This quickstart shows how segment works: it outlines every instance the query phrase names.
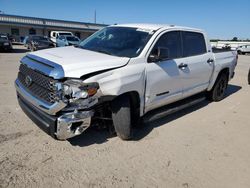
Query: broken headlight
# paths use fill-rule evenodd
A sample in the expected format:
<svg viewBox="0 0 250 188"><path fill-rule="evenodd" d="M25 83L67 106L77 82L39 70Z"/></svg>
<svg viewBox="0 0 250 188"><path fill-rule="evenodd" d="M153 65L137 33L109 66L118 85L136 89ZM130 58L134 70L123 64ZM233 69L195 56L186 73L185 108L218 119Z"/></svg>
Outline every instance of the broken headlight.
<svg viewBox="0 0 250 188"><path fill-rule="evenodd" d="M99 88L99 87L98 83L89 83L87 84L82 82L82 80L71 79L66 81L63 84L63 94L65 102L67 101L72 106L77 106L81 108L87 107L88 106L92 103L97 100L95 97L93 97L97 92Z"/></svg>

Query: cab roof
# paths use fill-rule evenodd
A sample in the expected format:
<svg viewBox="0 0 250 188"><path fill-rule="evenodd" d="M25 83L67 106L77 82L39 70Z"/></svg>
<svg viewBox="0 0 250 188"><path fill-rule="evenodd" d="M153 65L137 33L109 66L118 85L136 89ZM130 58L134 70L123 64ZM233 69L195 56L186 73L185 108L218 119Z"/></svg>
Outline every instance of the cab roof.
<svg viewBox="0 0 250 188"><path fill-rule="evenodd" d="M167 24L157 24L141 23L133 23L131 24L120 24L112 25L110 26L125 27L140 28L140 29L151 30L168 29L174 28L182 30L191 30L193 31L204 32L200 29L188 27L179 26Z"/></svg>

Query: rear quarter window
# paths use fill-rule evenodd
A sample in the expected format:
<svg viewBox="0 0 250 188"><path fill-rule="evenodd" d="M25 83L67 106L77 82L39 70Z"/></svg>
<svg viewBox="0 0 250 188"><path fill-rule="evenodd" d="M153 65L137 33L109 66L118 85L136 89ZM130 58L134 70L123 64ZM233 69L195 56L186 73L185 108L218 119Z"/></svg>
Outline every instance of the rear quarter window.
<svg viewBox="0 0 250 188"><path fill-rule="evenodd" d="M204 35L202 33L190 32L183 32L183 52L185 57L199 55L206 53L206 45Z"/></svg>

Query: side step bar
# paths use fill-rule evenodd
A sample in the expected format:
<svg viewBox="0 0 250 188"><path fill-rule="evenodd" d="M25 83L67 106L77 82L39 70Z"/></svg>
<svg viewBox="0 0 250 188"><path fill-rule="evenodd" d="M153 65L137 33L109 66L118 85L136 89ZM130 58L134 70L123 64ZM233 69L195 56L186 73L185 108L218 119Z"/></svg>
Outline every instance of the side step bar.
<svg viewBox="0 0 250 188"><path fill-rule="evenodd" d="M158 109L153 110L145 114L144 118L143 116L143 121L144 123L151 122L164 117L168 115L172 114L176 112L184 109L195 105L202 102L202 101L206 100L205 94L203 93L196 95L182 100L165 106Z"/></svg>

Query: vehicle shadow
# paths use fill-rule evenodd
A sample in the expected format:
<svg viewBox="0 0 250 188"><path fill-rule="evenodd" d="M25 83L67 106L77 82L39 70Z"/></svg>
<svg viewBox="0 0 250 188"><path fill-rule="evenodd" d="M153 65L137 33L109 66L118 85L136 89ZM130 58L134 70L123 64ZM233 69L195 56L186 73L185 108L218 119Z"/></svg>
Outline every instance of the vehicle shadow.
<svg viewBox="0 0 250 188"><path fill-rule="evenodd" d="M179 111L161 118L157 119L156 119L153 121L144 123L142 129L139 129L135 131L134 139L132 140L137 140L137 141L143 138L149 134L154 128L164 125L181 117L196 111L206 106L211 102L207 100L205 100L195 105ZM240 86L229 84L227 89L225 98L224 99L230 96L239 91L242 87Z"/></svg>
<svg viewBox="0 0 250 188"><path fill-rule="evenodd" d="M184 116L202 108L208 105L210 102L206 100L203 101L195 105L182 110L176 112L172 114L161 117L152 121L146 122L143 124L143 128L135 130L134 139L132 140L138 141L142 139L148 135L153 129L159 127L168 123Z"/></svg>
<svg viewBox="0 0 250 188"><path fill-rule="evenodd" d="M106 130L105 129L101 130L96 130L95 128L91 127L88 129L82 134L78 136L71 138L67 140L72 146L78 146L83 147L88 146L94 144L101 144L107 142L109 138L115 137L112 135Z"/></svg>
<svg viewBox="0 0 250 188"><path fill-rule="evenodd" d="M190 107L174 113L145 123L141 126L140 127L135 129L135 133L134 136L133 141L137 141L142 139L146 136L155 128L159 127L177 119L188 114L189 114L206 106L210 103L207 99L195 105ZM97 130L93 128L89 128L89 129L79 136L68 139L71 145L76 146L84 147L87 146L94 144L101 144L108 141L108 139L114 137L114 135L111 135L108 131L104 130ZM239 91L242 87L235 85L228 84L228 88L226 94L226 98L235 93Z"/></svg>
<svg viewBox="0 0 250 188"><path fill-rule="evenodd" d="M226 91L226 95L225 98L229 97L231 95L237 92L241 89L243 88L240 86L229 84Z"/></svg>

